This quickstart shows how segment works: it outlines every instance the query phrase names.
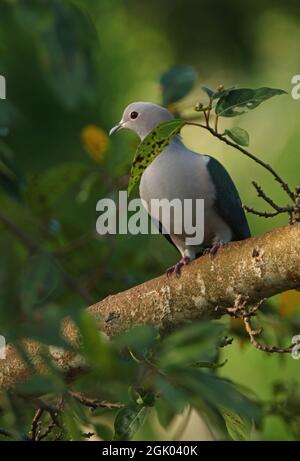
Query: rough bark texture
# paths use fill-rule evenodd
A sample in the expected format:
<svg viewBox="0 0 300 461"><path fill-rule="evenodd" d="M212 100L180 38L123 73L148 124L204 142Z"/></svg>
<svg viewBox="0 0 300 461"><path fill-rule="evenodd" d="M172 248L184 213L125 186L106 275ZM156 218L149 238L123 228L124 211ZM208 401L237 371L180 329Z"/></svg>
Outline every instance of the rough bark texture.
<svg viewBox="0 0 300 461"><path fill-rule="evenodd" d="M199 319L205 317L216 318L226 313L226 308L233 306L238 295L248 300L250 304L284 291L300 287L300 259L298 243L300 239L300 224L294 224L265 233L244 241L231 243L220 249L215 257L205 256L200 258L183 268L181 277L164 275L123 292L110 296L88 308L88 312L96 319L100 329L112 336L134 325L143 324L150 324L165 328L179 324L184 320ZM0 360L0 387L4 389L12 388L19 381L29 376L31 372L22 361L14 348L9 345L6 360ZM58 349L50 348L50 353L57 364L69 375L81 369L83 364L79 358ZM29 354L36 357L35 364L36 371L42 372L41 363L36 356L41 345L28 341L26 346ZM65 336L73 342L76 337L76 331L71 322L66 321L63 328Z"/></svg>

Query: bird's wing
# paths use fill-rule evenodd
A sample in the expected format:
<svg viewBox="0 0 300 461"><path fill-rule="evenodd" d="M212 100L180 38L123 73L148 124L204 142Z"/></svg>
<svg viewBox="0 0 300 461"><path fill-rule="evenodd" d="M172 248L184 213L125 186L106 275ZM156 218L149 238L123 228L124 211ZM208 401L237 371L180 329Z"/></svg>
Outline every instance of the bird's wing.
<svg viewBox="0 0 300 461"><path fill-rule="evenodd" d="M170 244L172 244L178 251L178 249L173 241L170 236L170 235L164 232L163 231L163 227L161 222L159 221L157 221L158 225L159 233L163 235ZM151 215L148 213L149 218L152 219Z"/></svg>
<svg viewBox="0 0 300 461"><path fill-rule="evenodd" d="M215 206L221 216L233 232L233 240L242 240L251 236L248 224L237 189L226 169L213 157L207 156L209 159L207 166L210 175L214 184L216 191Z"/></svg>

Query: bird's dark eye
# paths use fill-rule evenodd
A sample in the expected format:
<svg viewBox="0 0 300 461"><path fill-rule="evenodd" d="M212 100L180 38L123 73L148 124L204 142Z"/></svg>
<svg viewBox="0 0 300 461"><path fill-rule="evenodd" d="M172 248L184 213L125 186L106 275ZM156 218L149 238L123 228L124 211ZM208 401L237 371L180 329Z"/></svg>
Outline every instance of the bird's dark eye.
<svg viewBox="0 0 300 461"><path fill-rule="evenodd" d="M134 111L130 113L131 120L132 119L136 119L138 116L138 112Z"/></svg>

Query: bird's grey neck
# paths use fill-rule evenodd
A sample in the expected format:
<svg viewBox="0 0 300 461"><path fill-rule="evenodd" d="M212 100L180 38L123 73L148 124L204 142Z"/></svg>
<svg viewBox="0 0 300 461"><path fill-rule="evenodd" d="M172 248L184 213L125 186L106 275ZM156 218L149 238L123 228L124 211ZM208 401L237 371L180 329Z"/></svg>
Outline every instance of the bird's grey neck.
<svg viewBox="0 0 300 461"><path fill-rule="evenodd" d="M179 144L183 144L182 142L182 138L180 134L178 134L174 136L170 142L170 143L173 142L173 143L178 145Z"/></svg>
<svg viewBox="0 0 300 461"><path fill-rule="evenodd" d="M185 147L182 141L182 138L180 134L176 135L175 135L170 141L168 145L169 147L170 145L173 149Z"/></svg>

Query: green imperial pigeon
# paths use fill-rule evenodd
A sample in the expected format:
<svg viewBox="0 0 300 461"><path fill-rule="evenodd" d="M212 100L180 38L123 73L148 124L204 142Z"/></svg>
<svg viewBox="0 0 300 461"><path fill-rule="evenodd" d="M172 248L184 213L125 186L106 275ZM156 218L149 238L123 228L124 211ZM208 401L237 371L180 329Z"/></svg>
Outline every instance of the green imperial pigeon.
<svg viewBox="0 0 300 461"><path fill-rule="evenodd" d="M171 201L175 199L192 199L196 204L195 199L204 199L204 234L202 243L198 245L186 245L186 234L173 232L175 224L173 219L169 234L165 233L165 237L178 249L181 255L180 261L168 270L166 274L175 273L179 275L182 267L205 252L215 254L222 245L232 241L245 239L250 237L250 231L238 192L230 176L222 165L215 159L207 155L202 155L191 151L183 144L179 135L176 135L155 159L150 163L142 174L139 191L144 205L152 218L157 224L161 232L164 227L160 221L160 216L151 211L150 202L154 199ZM136 102L127 106L119 123L110 130L110 135L123 128L132 130L143 140L157 125L172 120L173 116L168 110L158 105L147 102Z"/></svg>

